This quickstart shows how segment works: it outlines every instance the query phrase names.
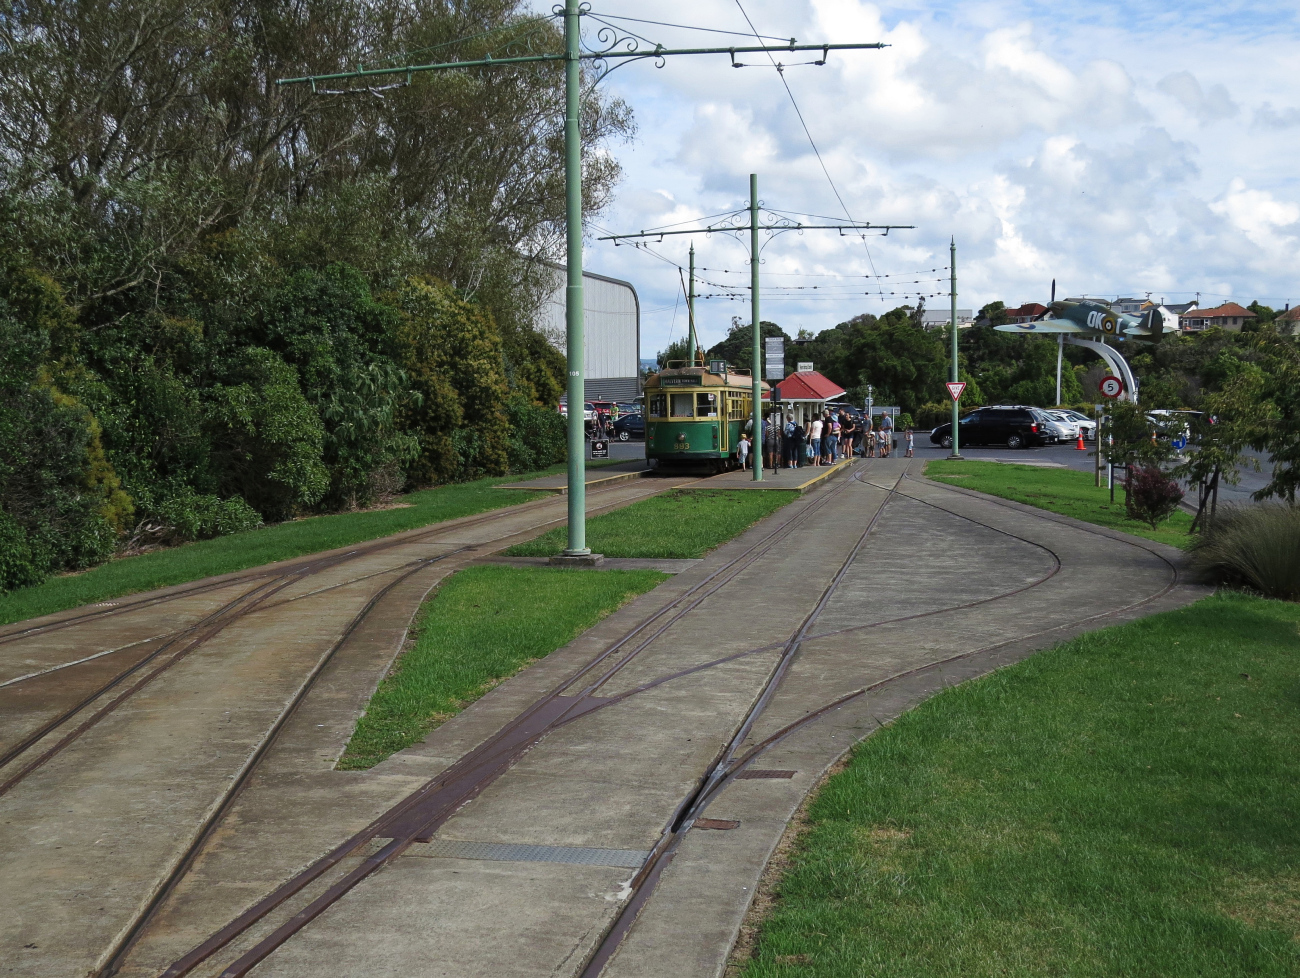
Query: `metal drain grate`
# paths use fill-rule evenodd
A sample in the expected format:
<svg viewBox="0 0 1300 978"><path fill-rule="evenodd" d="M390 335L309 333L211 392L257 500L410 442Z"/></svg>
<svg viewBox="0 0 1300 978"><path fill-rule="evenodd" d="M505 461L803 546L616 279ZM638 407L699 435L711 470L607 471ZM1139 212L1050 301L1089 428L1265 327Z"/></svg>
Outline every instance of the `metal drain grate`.
<svg viewBox="0 0 1300 978"><path fill-rule="evenodd" d="M792 779L797 772L793 770L761 770L749 769L743 771L736 775L736 780L749 779Z"/></svg>
<svg viewBox="0 0 1300 978"><path fill-rule="evenodd" d="M414 843L406 851L406 855L428 858L452 858L478 860L536 862L639 868L649 855L649 851L582 847L474 842L451 840L436 840L426 843Z"/></svg>

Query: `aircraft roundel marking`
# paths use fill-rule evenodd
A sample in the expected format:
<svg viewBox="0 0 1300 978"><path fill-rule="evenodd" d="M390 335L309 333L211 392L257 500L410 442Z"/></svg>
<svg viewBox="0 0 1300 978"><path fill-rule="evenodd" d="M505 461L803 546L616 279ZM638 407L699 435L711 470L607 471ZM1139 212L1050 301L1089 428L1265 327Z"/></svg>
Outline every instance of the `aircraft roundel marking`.
<svg viewBox="0 0 1300 978"><path fill-rule="evenodd" d="M1116 330L1116 321L1113 317L1107 316L1103 318L1102 326L1104 333L1113 334Z"/></svg>

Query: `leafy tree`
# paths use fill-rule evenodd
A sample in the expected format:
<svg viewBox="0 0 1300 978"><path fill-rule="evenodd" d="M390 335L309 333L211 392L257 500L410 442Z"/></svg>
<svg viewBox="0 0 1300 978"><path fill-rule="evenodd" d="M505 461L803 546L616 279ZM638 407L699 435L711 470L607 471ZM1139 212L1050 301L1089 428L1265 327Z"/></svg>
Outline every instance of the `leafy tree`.
<svg viewBox="0 0 1300 978"><path fill-rule="evenodd" d="M742 322L738 317L734 317L725 339L708 349L705 359L725 359L730 366L747 370L752 364L752 344L753 330L751 322ZM762 350L762 341L769 337L780 337L786 340L787 360L791 354L790 337L777 324L767 321L760 321L760 350Z"/></svg>
<svg viewBox="0 0 1300 978"><path fill-rule="evenodd" d="M1225 420L1227 437L1270 455L1273 463L1272 477L1265 486L1253 495L1257 499L1280 497L1294 505L1300 482L1300 346L1294 338L1261 331L1253 340L1257 361L1236 371L1218 395L1207 400L1207 405Z"/></svg>
<svg viewBox="0 0 1300 978"><path fill-rule="evenodd" d="M239 495L269 520L283 520L319 502L329 488L329 476L322 459L325 431L320 419L299 388L297 371L268 349L248 348L232 363L227 382L215 384L208 393L206 416L211 439L213 470L223 495Z"/></svg>

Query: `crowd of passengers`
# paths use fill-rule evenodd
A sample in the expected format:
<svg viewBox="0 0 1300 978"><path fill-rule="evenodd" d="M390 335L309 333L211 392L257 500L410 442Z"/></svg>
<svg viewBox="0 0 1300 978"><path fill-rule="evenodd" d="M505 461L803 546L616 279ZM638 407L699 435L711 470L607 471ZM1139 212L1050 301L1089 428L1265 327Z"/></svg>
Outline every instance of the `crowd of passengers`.
<svg viewBox="0 0 1300 978"><path fill-rule="evenodd" d="M825 410L802 424L791 415L776 415L762 421L763 465L774 469L830 465L845 457L888 457L898 446L892 416L884 414L879 425L874 427L869 415L858 420L844 411ZM744 468L749 468L751 448L749 434L744 434L739 447L740 462ZM906 457L914 457L914 431L909 427L902 435L902 444Z"/></svg>

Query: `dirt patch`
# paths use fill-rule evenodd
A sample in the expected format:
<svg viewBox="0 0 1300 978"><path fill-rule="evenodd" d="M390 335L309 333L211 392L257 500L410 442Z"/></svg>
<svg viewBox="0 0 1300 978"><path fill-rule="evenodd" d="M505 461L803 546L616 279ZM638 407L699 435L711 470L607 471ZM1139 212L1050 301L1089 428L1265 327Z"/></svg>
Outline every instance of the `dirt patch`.
<svg viewBox="0 0 1300 978"><path fill-rule="evenodd" d="M1222 913L1253 928L1274 928L1288 933L1293 941L1300 942L1300 875L1284 875L1268 878L1260 878L1237 875L1227 881L1228 895L1219 908Z"/></svg>
<svg viewBox="0 0 1300 978"><path fill-rule="evenodd" d="M771 914L779 900L779 885L788 870L804 836L811 830L812 826L808 818L808 808L828 780L845 769L850 761L851 753L846 751L826 772L810 790L789 822L766 867L755 890L755 894L741 926L724 971L724 978L739 978L753 958L763 924ZM786 964L811 964L811 955L780 955L775 961Z"/></svg>

